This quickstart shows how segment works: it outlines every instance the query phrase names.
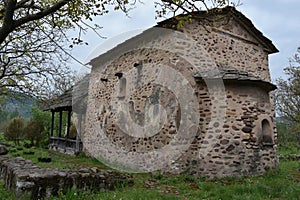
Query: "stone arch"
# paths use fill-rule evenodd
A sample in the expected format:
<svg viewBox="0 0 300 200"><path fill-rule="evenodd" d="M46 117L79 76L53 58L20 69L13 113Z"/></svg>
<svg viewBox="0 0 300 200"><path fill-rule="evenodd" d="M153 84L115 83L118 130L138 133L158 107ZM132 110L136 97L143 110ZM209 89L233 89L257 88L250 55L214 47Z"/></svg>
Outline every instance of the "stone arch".
<svg viewBox="0 0 300 200"><path fill-rule="evenodd" d="M265 145L266 146L273 145L274 143L274 126L272 118L267 114L261 114L263 115L259 115L257 120L254 122L255 127L253 130L257 139L257 144Z"/></svg>

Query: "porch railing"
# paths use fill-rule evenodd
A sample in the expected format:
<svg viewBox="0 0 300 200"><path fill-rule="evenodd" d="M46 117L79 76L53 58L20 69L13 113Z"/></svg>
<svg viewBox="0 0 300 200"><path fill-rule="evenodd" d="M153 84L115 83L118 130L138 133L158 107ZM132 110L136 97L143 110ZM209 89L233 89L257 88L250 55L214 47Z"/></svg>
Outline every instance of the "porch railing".
<svg viewBox="0 0 300 200"><path fill-rule="evenodd" d="M81 141L79 141L79 147L80 148L76 149L76 143L77 141L73 139L65 138L61 137L57 137L51 136L53 137L50 137L49 145L49 149L57 151L68 154L76 154L82 151L83 147L83 145Z"/></svg>

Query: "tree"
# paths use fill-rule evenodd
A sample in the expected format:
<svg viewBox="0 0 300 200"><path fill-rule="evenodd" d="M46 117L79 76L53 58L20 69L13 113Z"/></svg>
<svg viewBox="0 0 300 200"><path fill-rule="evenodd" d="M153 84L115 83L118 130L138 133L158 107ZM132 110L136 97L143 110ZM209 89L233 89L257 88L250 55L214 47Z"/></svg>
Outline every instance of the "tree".
<svg viewBox="0 0 300 200"><path fill-rule="evenodd" d="M295 133L298 138L300 144L300 141L300 103L300 59L299 55L300 51L300 48L298 48L297 52L290 61L290 66L285 68L284 71L288 77L286 80L282 78L277 79L276 83L277 83L278 88L275 94L275 103L277 111L284 119L290 123L290 130Z"/></svg>
<svg viewBox="0 0 300 200"><path fill-rule="evenodd" d="M59 34L55 34L55 30L52 34L50 31L43 33L37 31L30 33L25 29L23 29L18 32L11 33L8 41L0 46L0 95L7 95L12 88L15 91L37 96L47 94L51 85L60 79L67 80L69 76L68 75L72 72L67 65L67 55L60 49L59 44L61 44L62 38ZM56 40L56 45L51 43Z"/></svg>
<svg viewBox="0 0 300 200"><path fill-rule="evenodd" d="M25 21L36 14L34 8L43 2L25 1L27 0L17 1L12 0L6 1L0 0L0 38L4 36L9 29L8 25L15 24L15 29L9 33L0 45L0 95L9 95L12 90L32 96L44 97L44 99L50 98L58 95L70 88L71 84L65 85L66 82L70 83L74 80L75 74L68 65L69 58L68 51L64 46L68 44L66 36L64 32L68 29L63 26L53 25L49 24L51 19L46 16L44 19L29 21L26 23L18 25L17 20ZM4 22L8 14L9 6L11 2L15 3L14 17L10 21ZM40 7L40 9L48 9L46 4L44 8ZM27 2L31 2L30 6Z"/></svg>
<svg viewBox="0 0 300 200"><path fill-rule="evenodd" d="M45 138L45 134L43 134L44 129L41 123L32 119L31 118L24 129L24 138L31 141L31 145L33 146L36 145L38 146L40 141L44 138Z"/></svg>
<svg viewBox="0 0 300 200"><path fill-rule="evenodd" d="M160 0L162 1L157 1L155 2L156 12L157 17L163 17L169 13L170 13L174 16L178 15L179 14L188 14L192 12L200 11L204 10L208 12L212 11L213 12L219 8L222 8L226 6L231 6L235 7L241 5L240 1L239 0L235 1L225 0ZM181 19L184 20L188 20L188 18L184 18L186 19Z"/></svg>
<svg viewBox="0 0 300 200"><path fill-rule="evenodd" d="M49 112L44 112L37 108L33 108L31 112L32 116L32 118L31 119L36 122L37 122L41 125L43 130L47 132L47 131L50 132L51 124L51 113Z"/></svg>
<svg viewBox="0 0 300 200"><path fill-rule="evenodd" d="M70 68L67 65L67 60L69 56L69 52L67 47L69 40L65 33L66 31L75 27L79 27L79 36L72 39L73 44L82 44L81 34L89 27L96 31L97 26L93 27L86 23L86 20L91 20L93 16L102 15L108 12L107 6L115 5L115 9L120 9L126 11L125 5L129 3L128 1L120 1L110 0L106 1L98 0L46 0L37 1L31 0L0 0L0 94L5 94L10 88L24 93L35 94L43 94L48 92L47 90L58 80L66 80L70 72Z"/></svg>
<svg viewBox="0 0 300 200"><path fill-rule="evenodd" d="M68 46L85 44L82 38L82 34L89 30L95 31L100 36L97 31L101 27L97 25L92 25L87 21L92 21L94 17L103 15L107 13L111 10L120 10L127 14L137 4L137 0L42 0L38 1L32 0L0 0L0 94L5 94L8 89L12 89L26 93L33 94L42 94L47 93L49 88L58 80L65 80L70 72L70 68L67 65L67 61L70 55ZM224 0L161 0L156 2L157 12L157 17L165 16L170 10L174 15L180 12L185 13L215 7L223 7L230 4L230 1ZM75 28L78 30L78 36L70 39L66 35L66 31Z"/></svg>
<svg viewBox="0 0 300 200"><path fill-rule="evenodd" d="M4 133L4 136L7 140L12 141L17 145L20 145L20 140L23 136L24 124L24 119L21 117L18 117L11 119L8 124Z"/></svg>

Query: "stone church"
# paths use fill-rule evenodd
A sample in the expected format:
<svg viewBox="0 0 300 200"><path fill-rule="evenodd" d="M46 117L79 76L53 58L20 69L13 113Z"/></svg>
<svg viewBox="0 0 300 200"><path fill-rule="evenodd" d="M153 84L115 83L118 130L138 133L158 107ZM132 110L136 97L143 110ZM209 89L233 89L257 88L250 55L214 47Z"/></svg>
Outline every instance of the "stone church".
<svg viewBox="0 0 300 200"><path fill-rule="evenodd" d="M217 177L259 175L278 165L277 148L277 135L274 108L270 92L277 88L271 82L267 56L278 51L271 41L255 28L251 21L232 6L208 12L196 12L189 15L181 15L160 22L155 26L128 40L90 61L92 68L89 84L85 126L85 130L82 139L84 151L88 154L119 170L134 172L189 173L196 176Z"/></svg>

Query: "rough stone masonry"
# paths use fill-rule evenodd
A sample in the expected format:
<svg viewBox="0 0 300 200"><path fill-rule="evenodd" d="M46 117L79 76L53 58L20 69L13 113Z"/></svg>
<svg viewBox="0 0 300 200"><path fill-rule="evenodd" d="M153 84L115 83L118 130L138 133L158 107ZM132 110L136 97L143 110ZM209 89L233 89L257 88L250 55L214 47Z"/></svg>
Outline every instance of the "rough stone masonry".
<svg viewBox="0 0 300 200"><path fill-rule="evenodd" d="M259 175L278 165L277 148L277 134L274 108L270 92L276 88L271 82L268 64L268 55L278 51L271 41L255 28L251 21L233 7L227 7L218 12L208 13L193 13L190 22L186 22L183 27L178 27L178 18L173 18L166 20L121 44L91 61L92 69L90 77L89 92L86 116L85 132L82 137L84 149L86 153L97 158L114 167L128 171L155 171L177 173L186 172L197 176L216 177ZM190 120L191 126L182 131L181 126L184 120ZM145 129L147 122L157 122L158 125ZM182 97L188 98L192 95L191 102L181 103ZM121 116L128 109L127 115ZM117 105L125 105L124 109Z"/></svg>
<svg viewBox="0 0 300 200"><path fill-rule="evenodd" d="M57 193L65 193L71 189L76 189L76 191L105 191L133 183L132 177L121 173L110 171L99 171L85 168L76 170L67 169L63 170L47 168L40 168L30 160L26 160L20 157L18 158L13 158L9 156L0 156L0 178L4 180L5 187L15 194L16 199L31 199L35 200L39 199L48 198L59 195Z"/></svg>

